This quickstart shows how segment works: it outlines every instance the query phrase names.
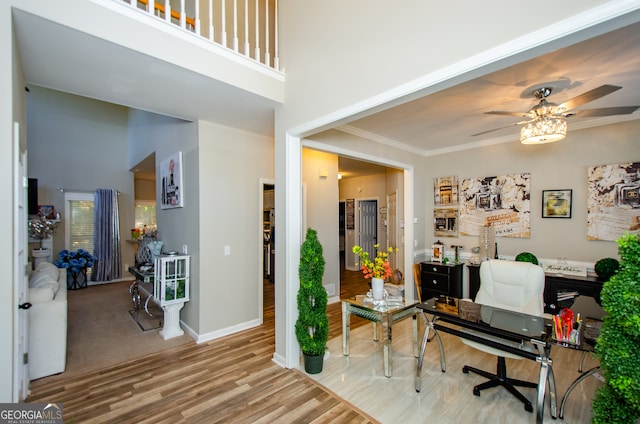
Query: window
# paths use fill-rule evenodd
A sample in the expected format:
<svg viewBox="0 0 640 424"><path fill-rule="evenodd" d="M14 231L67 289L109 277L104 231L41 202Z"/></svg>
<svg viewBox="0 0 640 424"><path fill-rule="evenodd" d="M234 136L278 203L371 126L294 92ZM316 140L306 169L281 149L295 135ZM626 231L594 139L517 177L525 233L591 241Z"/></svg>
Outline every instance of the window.
<svg viewBox="0 0 640 424"><path fill-rule="evenodd" d="M72 250L83 249L93 254L94 234L94 195L91 193L79 193L69 192L65 194L65 249Z"/></svg>
<svg viewBox="0 0 640 424"><path fill-rule="evenodd" d="M156 224L156 205L155 201L151 201L135 200L135 210L134 215L135 223L135 227L142 229L146 226L150 227L155 228Z"/></svg>

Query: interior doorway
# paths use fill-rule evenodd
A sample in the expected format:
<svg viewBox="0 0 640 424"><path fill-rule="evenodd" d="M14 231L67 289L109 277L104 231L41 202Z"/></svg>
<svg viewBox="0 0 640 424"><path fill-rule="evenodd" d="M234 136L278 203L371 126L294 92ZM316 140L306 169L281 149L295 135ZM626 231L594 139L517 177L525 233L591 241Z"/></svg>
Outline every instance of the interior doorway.
<svg viewBox="0 0 640 424"><path fill-rule="evenodd" d="M378 200L360 200L358 203L358 244L364 251L368 252L370 258L374 258L376 255L374 245L378 244L378 231L377 233L378 223L377 215L378 207Z"/></svg>
<svg viewBox="0 0 640 424"><path fill-rule="evenodd" d="M275 187L273 181L269 180L261 180L260 185L261 186L259 203L261 216L260 217L261 227L259 236L262 242L261 267L261 274L259 280L259 296L260 310L259 312L261 323L267 322L267 314L269 317L274 313L275 297L275 261L276 257L275 240L276 235L275 216Z"/></svg>

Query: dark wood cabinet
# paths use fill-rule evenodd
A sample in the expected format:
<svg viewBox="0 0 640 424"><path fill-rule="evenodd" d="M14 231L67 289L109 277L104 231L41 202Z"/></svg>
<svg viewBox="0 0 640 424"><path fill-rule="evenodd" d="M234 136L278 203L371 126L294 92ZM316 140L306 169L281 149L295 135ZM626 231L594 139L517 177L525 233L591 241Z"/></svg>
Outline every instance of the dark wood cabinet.
<svg viewBox="0 0 640 424"><path fill-rule="evenodd" d="M463 264L445 264L433 262L421 262L421 297L423 301L442 295L461 298L463 294L462 287L462 276Z"/></svg>

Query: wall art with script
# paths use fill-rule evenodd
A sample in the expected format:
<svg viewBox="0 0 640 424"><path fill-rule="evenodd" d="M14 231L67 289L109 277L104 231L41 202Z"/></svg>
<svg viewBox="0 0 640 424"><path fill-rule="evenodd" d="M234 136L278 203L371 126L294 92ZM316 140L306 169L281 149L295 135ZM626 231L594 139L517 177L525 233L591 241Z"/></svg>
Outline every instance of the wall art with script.
<svg viewBox="0 0 640 424"><path fill-rule="evenodd" d="M496 236L519 238L529 238L531 230L530 219L530 173L508 175L478 178L463 178L460 187L460 235L478 236L480 227L490 225L494 227Z"/></svg>
<svg viewBox="0 0 640 424"><path fill-rule="evenodd" d="M627 232L633 232L637 233L640 229L640 162L593 166L588 168L587 235L588 240L601 240L614 241Z"/></svg>

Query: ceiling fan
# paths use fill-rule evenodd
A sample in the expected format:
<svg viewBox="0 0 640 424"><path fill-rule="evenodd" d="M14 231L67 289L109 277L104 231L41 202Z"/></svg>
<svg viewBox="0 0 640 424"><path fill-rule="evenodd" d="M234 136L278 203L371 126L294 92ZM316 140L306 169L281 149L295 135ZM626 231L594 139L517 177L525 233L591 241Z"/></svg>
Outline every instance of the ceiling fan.
<svg viewBox="0 0 640 424"><path fill-rule="evenodd" d="M532 94L539 100L538 104L527 112L491 111L485 114L513 116L523 117L525 120L505 126L471 135L477 136L513 126L524 125L521 131L521 143L526 144L541 144L561 140L566 136L567 126L565 119L572 116L585 117L595 117L630 114L637 110L640 106L629 106L611 107L574 111L575 108L621 89L623 87L610 85L604 85L584 93L558 105L546 100L552 93L553 87L541 87L534 90Z"/></svg>

